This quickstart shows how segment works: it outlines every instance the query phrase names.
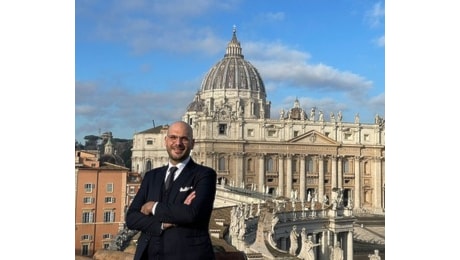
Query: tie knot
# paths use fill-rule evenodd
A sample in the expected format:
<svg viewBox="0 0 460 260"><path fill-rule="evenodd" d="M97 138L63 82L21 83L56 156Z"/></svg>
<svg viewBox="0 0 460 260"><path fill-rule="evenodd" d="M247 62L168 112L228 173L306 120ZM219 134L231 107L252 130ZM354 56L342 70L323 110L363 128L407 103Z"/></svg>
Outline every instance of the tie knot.
<svg viewBox="0 0 460 260"><path fill-rule="evenodd" d="M172 168L171 166L169 170L170 174L174 174L175 172L178 168L174 166L172 166Z"/></svg>

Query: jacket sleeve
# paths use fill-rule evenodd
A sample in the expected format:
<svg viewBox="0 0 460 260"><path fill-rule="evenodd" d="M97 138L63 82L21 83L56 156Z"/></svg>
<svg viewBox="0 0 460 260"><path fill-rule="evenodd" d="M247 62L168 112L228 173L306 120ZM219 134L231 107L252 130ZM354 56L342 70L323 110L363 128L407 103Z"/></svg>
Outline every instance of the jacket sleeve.
<svg viewBox="0 0 460 260"><path fill-rule="evenodd" d="M149 215L145 215L140 211L143 204L147 203L147 197L149 190L148 183L150 183L154 177L154 172L147 172L142 182L139 190L135 196L128 210L125 218L127 227L132 230L138 230L150 235L154 235L159 236L161 233L161 222L159 222L159 218L157 216Z"/></svg>

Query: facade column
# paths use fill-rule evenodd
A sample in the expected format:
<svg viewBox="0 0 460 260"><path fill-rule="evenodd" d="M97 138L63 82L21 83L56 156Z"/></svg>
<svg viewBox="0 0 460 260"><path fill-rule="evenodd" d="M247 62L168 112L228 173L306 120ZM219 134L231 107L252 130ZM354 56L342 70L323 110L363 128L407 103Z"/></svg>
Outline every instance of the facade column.
<svg viewBox="0 0 460 260"><path fill-rule="evenodd" d="M265 193L264 187L265 171L265 167L264 154L258 154L259 164L258 184L258 188L259 192L264 193Z"/></svg>
<svg viewBox="0 0 460 260"><path fill-rule="evenodd" d="M337 187L337 156L333 155L331 157L332 168L331 166L331 179L332 177L331 184L331 188L333 188Z"/></svg>
<svg viewBox="0 0 460 260"><path fill-rule="evenodd" d="M373 199L373 209L380 213L383 212L382 203L382 166L381 157L375 157L374 161L375 171L373 183L374 198Z"/></svg>
<svg viewBox="0 0 460 260"><path fill-rule="evenodd" d="M354 189L353 208L359 207L361 204L361 199L360 201L361 195L361 171L360 162L361 156L356 156L355 158L354 177L355 187Z"/></svg>
<svg viewBox="0 0 460 260"><path fill-rule="evenodd" d="M346 256L344 253L345 259L346 260L353 260L353 255L354 257L353 250L353 233L352 231L348 231L347 234L347 241L346 246L347 244L346 251Z"/></svg>
<svg viewBox="0 0 460 260"><path fill-rule="evenodd" d="M247 184L244 180L244 173L246 169L245 170L243 166L244 164L243 156L244 158L244 153L240 152L238 152L233 154L234 158L235 157L236 181L236 186L240 187L241 183L244 183L246 189L246 184Z"/></svg>
<svg viewBox="0 0 460 260"><path fill-rule="evenodd" d="M337 181L337 186L335 187L342 188L343 186L343 156L339 156L338 158L338 162Z"/></svg>
<svg viewBox="0 0 460 260"><path fill-rule="evenodd" d="M328 245L329 245L327 237L328 237L328 231L323 230L321 234L321 239L320 244L321 242L320 249L320 255L318 258L318 259L323 260L328 260Z"/></svg>
<svg viewBox="0 0 460 260"><path fill-rule="evenodd" d="M278 170L279 174L278 181L278 190L277 195L280 196L287 196L284 191L284 156L283 154L279 154L278 157Z"/></svg>
<svg viewBox="0 0 460 260"><path fill-rule="evenodd" d="M214 163L215 161L214 156L215 158L215 153L213 152L207 152L206 155L206 165L207 165L212 168L215 169L217 169L215 163Z"/></svg>
<svg viewBox="0 0 460 260"><path fill-rule="evenodd" d="M305 164L305 155L301 155L303 154L299 155L300 165L300 189L299 196L301 201L304 202L305 200L306 181Z"/></svg>
<svg viewBox="0 0 460 260"><path fill-rule="evenodd" d="M323 203L324 191L324 171L325 173L324 166L324 160L325 156L323 155L319 155L318 157L319 169L318 188L318 193L317 191L319 203L320 202Z"/></svg>
<svg viewBox="0 0 460 260"><path fill-rule="evenodd" d="M287 170L286 187L286 194L290 194L286 196L290 198L290 196L292 189L292 154L287 154L287 159L286 161L287 165L286 165Z"/></svg>

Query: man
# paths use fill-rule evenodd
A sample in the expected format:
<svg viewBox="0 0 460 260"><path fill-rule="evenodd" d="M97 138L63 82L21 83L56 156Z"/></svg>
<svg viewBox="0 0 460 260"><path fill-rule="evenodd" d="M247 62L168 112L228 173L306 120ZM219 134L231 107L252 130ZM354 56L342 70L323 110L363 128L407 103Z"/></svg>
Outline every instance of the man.
<svg viewBox="0 0 460 260"><path fill-rule="evenodd" d="M200 260L215 259L209 232L209 224L216 192L216 172L211 168L197 164L190 158L190 153L194 146L193 130L187 123L179 121L170 125L165 140L165 145L169 158L169 165L153 169L145 174L140 188L127 212L126 223L129 229L141 231L134 259L138 260L142 259L155 260L159 259L172 260ZM170 188L166 187L167 176L175 174ZM171 167L178 167L174 174L168 174Z"/></svg>

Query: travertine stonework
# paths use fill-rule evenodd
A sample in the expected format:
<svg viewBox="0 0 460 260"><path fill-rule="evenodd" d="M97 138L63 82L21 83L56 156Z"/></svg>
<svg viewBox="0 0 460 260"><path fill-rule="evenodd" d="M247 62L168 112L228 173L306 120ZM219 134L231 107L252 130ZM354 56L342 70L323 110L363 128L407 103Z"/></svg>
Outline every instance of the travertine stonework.
<svg viewBox="0 0 460 260"><path fill-rule="evenodd" d="M344 202L346 206L350 206L356 211L379 213L383 212L385 207L385 126L384 119L377 115L374 122L368 123L360 122L358 113L352 122L344 122L340 111L334 112L319 111L313 106L309 112L300 107L299 101L295 100L292 109L280 111L277 119L270 118L271 102L267 100L264 83L256 68L245 59L234 28L232 39L227 46L224 58L212 66L202 82L201 87L187 108L182 119L192 125L196 142L192 155L195 161L212 167L217 170L219 183L235 186L291 198L293 190L298 194L298 200L306 200L309 193L320 202L332 196L332 189L337 188L343 190ZM134 135L132 154L132 170L142 174L150 169L166 164L168 160L163 143L168 126L159 126Z"/></svg>

